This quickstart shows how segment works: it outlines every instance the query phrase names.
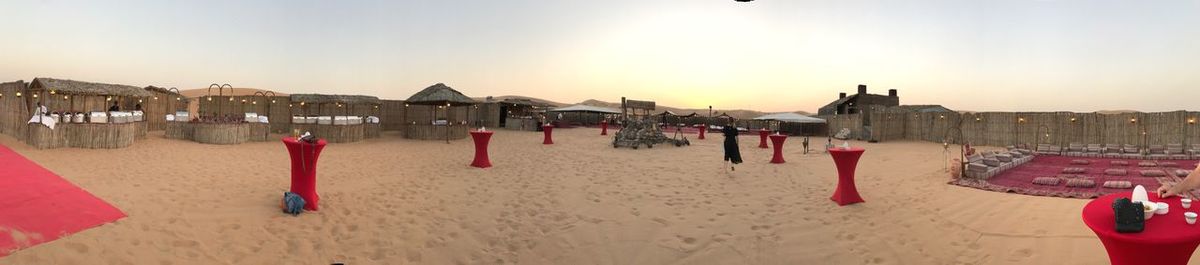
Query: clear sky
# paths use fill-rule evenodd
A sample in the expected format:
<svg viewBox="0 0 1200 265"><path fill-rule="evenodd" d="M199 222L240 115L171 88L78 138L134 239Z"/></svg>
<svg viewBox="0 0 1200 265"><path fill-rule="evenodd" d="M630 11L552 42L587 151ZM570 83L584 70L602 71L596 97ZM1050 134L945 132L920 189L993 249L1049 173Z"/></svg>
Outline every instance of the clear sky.
<svg viewBox="0 0 1200 265"><path fill-rule="evenodd" d="M572 104L591 98L615 102L622 96L678 107L744 108L771 111L814 110L861 83L878 94L898 88L902 104L941 104L960 110L1094 111L1103 109L1200 110L1200 0L1129 1L1091 0L1069 1L843 1L759 0L745 4L727 0L505 0L453 1L11 1L0 2L0 80L27 80L41 76L120 84L196 88L218 83L296 93L364 94L400 100L431 84L443 82L471 96L528 95Z"/></svg>

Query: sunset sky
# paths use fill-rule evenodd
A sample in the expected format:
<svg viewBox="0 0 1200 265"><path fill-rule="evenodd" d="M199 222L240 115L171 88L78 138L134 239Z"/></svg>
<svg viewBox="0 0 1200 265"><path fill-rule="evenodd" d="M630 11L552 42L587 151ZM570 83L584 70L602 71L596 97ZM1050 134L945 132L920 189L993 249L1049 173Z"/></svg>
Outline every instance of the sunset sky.
<svg viewBox="0 0 1200 265"><path fill-rule="evenodd" d="M902 104L941 104L953 109L1021 111L1131 109L1150 111L1200 109L1200 1L960 1L828 1L760 0L744 4L730 0L627 0L605 1L566 0L392 1L4 1L0 40L0 81L52 77L107 83L193 88L221 83L293 93L365 94L400 100L431 84L443 82L471 96L523 95L570 103L591 99L618 101L621 96L677 107L787 111L813 111L859 84L867 84L872 92L885 94L887 89L899 89Z"/></svg>

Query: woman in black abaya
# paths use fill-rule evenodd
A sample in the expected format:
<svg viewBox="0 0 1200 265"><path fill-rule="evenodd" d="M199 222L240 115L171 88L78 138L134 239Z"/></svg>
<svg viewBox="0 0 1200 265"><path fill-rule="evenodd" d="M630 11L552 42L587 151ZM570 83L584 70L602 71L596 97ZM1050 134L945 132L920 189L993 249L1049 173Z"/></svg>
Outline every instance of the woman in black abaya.
<svg viewBox="0 0 1200 265"><path fill-rule="evenodd" d="M722 130L722 132L725 138L724 143L724 160L732 163L735 165L743 162L739 151L737 139L738 131L732 119ZM731 165L731 170L735 170L735 166Z"/></svg>

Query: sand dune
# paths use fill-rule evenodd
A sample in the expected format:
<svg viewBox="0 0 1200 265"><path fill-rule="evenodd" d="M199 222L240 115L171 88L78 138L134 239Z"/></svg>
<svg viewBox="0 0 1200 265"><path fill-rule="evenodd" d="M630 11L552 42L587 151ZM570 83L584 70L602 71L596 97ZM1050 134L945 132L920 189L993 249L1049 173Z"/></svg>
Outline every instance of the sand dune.
<svg viewBox="0 0 1200 265"><path fill-rule="evenodd" d="M164 139L159 132L129 148L114 150L61 149L36 151L4 135L1 142L129 213L125 219L0 258L0 264L321 264L338 261L350 264L1102 264L1107 261L1101 244L1079 219L1084 200L1004 194L947 185L940 144L919 142L855 143L869 149L860 162L858 185L867 202L840 208L829 200L836 174L830 158L823 154L802 154L797 139L789 139L785 165L768 164L769 153L750 137L742 137L741 147L747 162L730 173L722 168L719 139L693 140L694 146L632 150L614 148L592 128L556 130L556 145L542 145L540 132L498 131L492 140L491 156L496 167L483 170L469 167L472 142L410 141L391 134L357 143L331 144L321 157L319 179L322 210L293 217L278 212L278 200L288 186L287 156L280 142L219 146Z"/></svg>

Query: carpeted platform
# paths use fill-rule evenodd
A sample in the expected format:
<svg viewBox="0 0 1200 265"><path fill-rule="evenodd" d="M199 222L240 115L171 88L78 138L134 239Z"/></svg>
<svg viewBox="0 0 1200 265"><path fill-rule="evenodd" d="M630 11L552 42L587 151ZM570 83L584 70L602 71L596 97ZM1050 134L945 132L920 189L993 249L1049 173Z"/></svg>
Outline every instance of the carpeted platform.
<svg viewBox="0 0 1200 265"><path fill-rule="evenodd" d="M1173 173L1178 169L1191 170L1195 168L1197 160L1155 160L1155 166L1139 166L1140 162L1147 161L1135 159L1091 158L1056 156L1037 156L1030 162L1000 173L987 180L965 179L953 180L951 184L1001 192L1007 192L1030 195L1078 198L1093 198L1116 192L1131 191L1132 188L1123 189L1107 188L1102 185L1107 181L1130 181L1133 186L1141 185L1154 192L1162 183L1177 183L1183 179ZM1095 187L1067 187L1066 182L1071 179L1089 179L1095 182ZM1034 179L1040 177L1056 177L1064 180L1054 185L1044 185L1034 184ZM1143 176L1142 170L1160 170L1165 172L1164 176L1157 177ZM1105 172L1110 169L1124 169L1127 173L1123 175L1110 175ZM1066 168L1083 168L1083 173L1063 173ZM1088 164L1071 163L1075 160L1087 160ZM1119 162L1114 163L1111 161L1127 161L1126 166ZM1194 192L1192 196L1200 195Z"/></svg>
<svg viewBox="0 0 1200 265"><path fill-rule="evenodd" d="M14 251L57 239L86 229L114 221L126 216L123 212L102 200L4 146L0 145L0 195L0 257L6 256Z"/></svg>

